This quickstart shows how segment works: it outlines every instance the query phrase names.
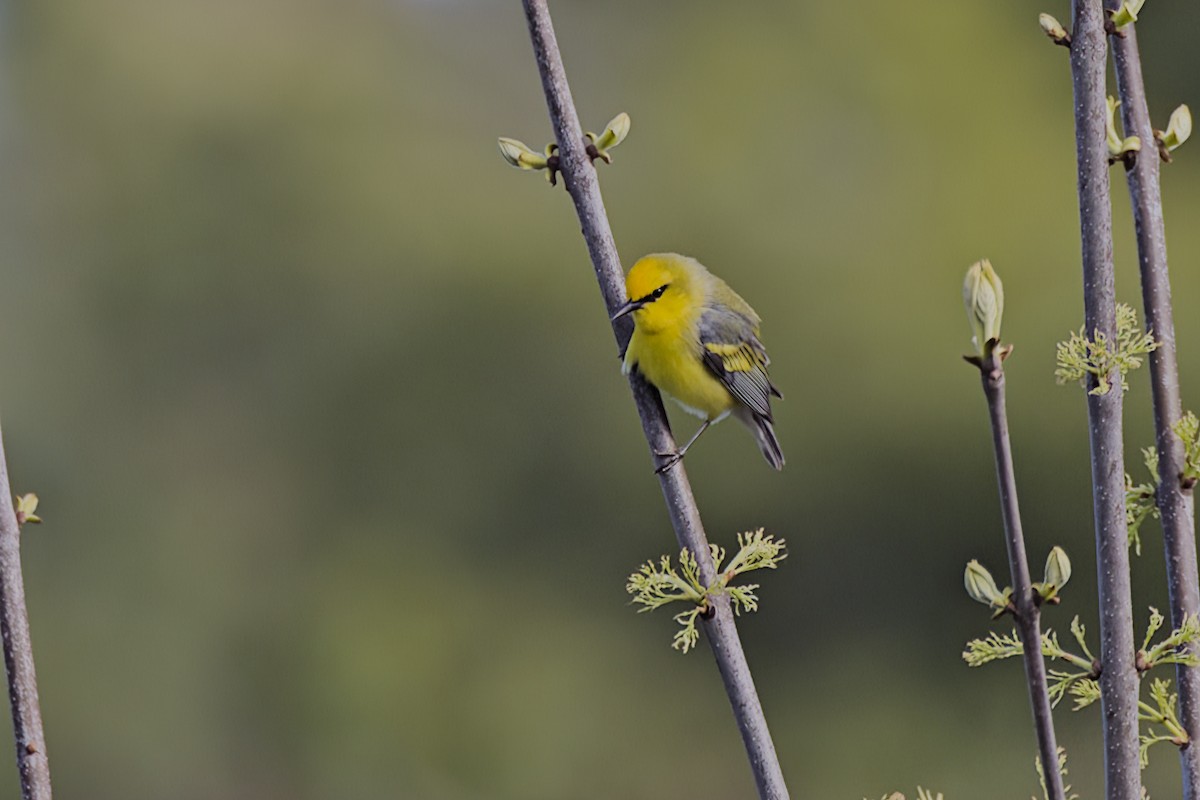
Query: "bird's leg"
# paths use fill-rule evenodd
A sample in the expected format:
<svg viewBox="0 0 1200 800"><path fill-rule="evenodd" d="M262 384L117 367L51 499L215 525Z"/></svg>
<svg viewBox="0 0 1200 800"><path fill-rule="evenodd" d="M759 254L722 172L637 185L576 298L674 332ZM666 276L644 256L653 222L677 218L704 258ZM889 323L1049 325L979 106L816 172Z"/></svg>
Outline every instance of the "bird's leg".
<svg viewBox="0 0 1200 800"><path fill-rule="evenodd" d="M655 470L656 474L661 474L682 460L687 451L705 431L712 423L712 419L706 419L697 431L685 445L677 451L673 453L663 453L656 451L656 455L668 460Z"/></svg>

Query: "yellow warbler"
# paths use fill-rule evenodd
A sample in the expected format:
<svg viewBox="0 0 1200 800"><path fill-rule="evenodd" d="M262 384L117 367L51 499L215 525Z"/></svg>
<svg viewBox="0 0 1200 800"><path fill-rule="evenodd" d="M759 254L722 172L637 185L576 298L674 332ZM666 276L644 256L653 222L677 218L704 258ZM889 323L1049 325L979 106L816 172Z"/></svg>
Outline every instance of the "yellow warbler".
<svg viewBox="0 0 1200 800"><path fill-rule="evenodd" d="M649 254L635 263L625 279L629 301L615 312L614 320L632 312L635 328L624 355L623 372L637 370L654 386L677 401L684 409L705 420L697 432L678 452L658 454L668 459L657 471L671 468L710 425L732 414L752 431L767 462L778 471L784 465L784 456L774 432L770 396L783 397L767 377L768 358L759 337L760 317L738 294L695 259L673 253Z"/></svg>

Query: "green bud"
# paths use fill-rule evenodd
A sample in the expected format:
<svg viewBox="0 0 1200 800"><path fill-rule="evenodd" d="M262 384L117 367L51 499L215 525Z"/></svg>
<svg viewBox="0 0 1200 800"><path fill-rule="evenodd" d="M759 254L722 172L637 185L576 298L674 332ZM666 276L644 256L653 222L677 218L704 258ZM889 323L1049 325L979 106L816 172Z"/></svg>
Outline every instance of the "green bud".
<svg viewBox="0 0 1200 800"><path fill-rule="evenodd" d="M1039 24L1043 31L1055 44L1064 45L1069 45L1071 40L1070 35L1056 18L1046 13L1041 13L1039 16Z"/></svg>
<svg viewBox="0 0 1200 800"><path fill-rule="evenodd" d="M1189 107L1184 104L1176 108L1171 115L1167 130L1161 133L1160 140L1164 148L1169 152L1173 151L1185 142L1190 136L1192 129L1192 120Z"/></svg>
<svg viewBox="0 0 1200 800"><path fill-rule="evenodd" d="M521 141L509 138L499 137L498 142L499 150L506 161L513 166L523 170L538 170L547 168L547 157L533 151Z"/></svg>
<svg viewBox="0 0 1200 800"><path fill-rule="evenodd" d="M629 115L622 111L610 121L603 132L597 137L589 136L593 141L599 151L603 153L620 144L627 137L631 123Z"/></svg>
<svg viewBox="0 0 1200 800"><path fill-rule="evenodd" d="M1120 160L1126 153L1141 151L1141 142L1139 137L1133 136L1122 139L1116 130L1115 113L1121 103L1110 95L1107 99L1106 142L1111 161Z"/></svg>
<svg viewBox="0 0 1200 800"><path fill-rule="evenodd" d="M612 119L600 135L589 132L584 133L588 143L587 152L592 161L599 159L609 164L612 160L609 151L621 143L628 134L630 126L630 119L627 113L622 112Z"/></svg>
<svg viewBox="0 0 1200 800"><path fill-rule="evenodd" d="M963 292L964 303L973 336L973 343L980 355L990 355L990 342L999 342L1004 300L1002 283L988 260L984 259L969 267L964 281Z"/></svg>
<svg viewBox="0 0 1200 800"><path fill-rule="evenodd" d="M1106 124L1106 142L1108 151L1110 155L1117 155L1121 152L1122 140L1116 129L1115 120L1115 112L1121 103L1112 96L1107 96Z"/></svg>
<svg viewBox="0 0 1200 800"><path fill-rule="evenodd" d="M1145 0L1126 0L1118 10L1112 13L1111 20L1113 24L1116 28L1120 28L1137 20L1137 15L1144 4Z"/></svg>
<svg viewBox="0 0 1200 800"><path fill-rule="evenodd" d="M32 493L29 493L15 498L15 511L18 525L22 525L27 522L32 523L39 523L43 521L35 513L39 500L37 495Z"/></svg>
<svg viewBox="0 0 1200 800"><path fill-rule="evenodd" d="M1045 565L1044 576L1044 584L1045 593L1042 595L1048 599L1056 594L1069 582L1071 575L1071 563L1064 550L1056 545L1050 552Z"/></svg>
<svg viewBox="0 0 1200 800"><path fill-rule="evenodd" d="M1002 608L1007 605L1007 596L1000 591L990 573L976 560L971 560L966 567L964 577L964 585L969 596L975 601L985 605Z"/></svg>

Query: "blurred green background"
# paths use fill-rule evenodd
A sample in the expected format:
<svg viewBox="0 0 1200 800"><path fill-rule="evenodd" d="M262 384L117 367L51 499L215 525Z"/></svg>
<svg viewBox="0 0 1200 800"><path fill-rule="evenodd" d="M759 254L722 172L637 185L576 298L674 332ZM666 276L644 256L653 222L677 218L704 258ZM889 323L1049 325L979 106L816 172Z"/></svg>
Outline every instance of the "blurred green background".
<svg viewBox="0 0 1200 800"><path fill-rule="evenodd" d="M670 613L634 615L622 584L639 562L676 549L573 211L565 193L503 164L494 138L508 134L538 147L551 136L519 4L470 0L220 0L185 2L55 0L0 5L0 406L15 491L38 491L46 523L25 535L26 574L53 773L62 797L490 799L752 797L754 788L708 648L684 657L670 650ZM1086 420L1082 390L1053 385L1054 343L1083 322L1067 55L1038 31L1038 10L1068 18L1066 3L729 3L576 1L552 5L580 116L593 130L624 109L634 125L601 180L622 258L668 249L698 256L759 309L783 401L776 410L788 467L775 475L738 425L719 425L686 460L713 541L762 525L790 542L792 559L762 579L763 609L740 627L794 797L859 798L926 785L954 800L1029 797L1036 789L1033 736L1018 663L968 671L958 653L989 621L961 590L962 565L973 556L1006 574L987 423L977 375L959 359L969 346L959 283L969 262L990 256L1007 285L1010 407L1027 534L1036 571L1052 544L1066 546L1077 569L1066 603L1046 618L1063 631L1075 612L1096 630ZM1199 383L1200 152L1187 146L1163 177L1185 390ZM1196 4L1155 0L1139 24L1154 118L1161 126L1177 102L1200 103ZM1101 797L1099 711L1068 713L1058 716L1076 790ZM1139 630L1148 604L1166 607L1159 531L1150 525L1135 575ZM1120 297L1140 302L1124 180L1113 170ZM1126 437L1132 453L1152 440L1145 373L1133 375ZM1147 778L1154 797L1177 794L1176 755L1161 745ZM0 797L17 797L15 770L0 758Z"/></svg>

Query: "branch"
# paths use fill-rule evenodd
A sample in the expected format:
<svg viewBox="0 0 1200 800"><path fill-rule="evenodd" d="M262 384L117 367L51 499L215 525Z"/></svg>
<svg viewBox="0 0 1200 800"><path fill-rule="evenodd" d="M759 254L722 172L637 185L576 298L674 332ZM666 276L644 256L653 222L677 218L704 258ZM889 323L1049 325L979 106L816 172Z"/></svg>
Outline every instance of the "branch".
<svg viewBox="0 0 1200 800"><path fill-rule="evenodd" d="M1024 541L1006 412L1005 381L1002 360L1007 351L994 348L978 362L983 388L989 408L1001 505L1013 588L1014 615L1023 648L1026 676L1042 765L1058 764L1058 752L1044 660L1042 656L1042 636L1040 628L1040 612L1032 586ZM1066 800L1062 775L1059 769L1047 769L1044 774L1047 800Z"/></svg>
<svg viewBox="0 0 1200 800"><path fill-rule="evenodd" d="M1146 323L1160 345L1149 357L1157 450L1161 477L1155 493L1163 530L1172 623L1178 629L1189 616L1200 616L1200 577L1197 570L1193 500L1190 488L1185 489L1180 480L1185 464L1185 445L1173 429L1183 416L1159 175L1161 162L1151 144L1155 138L1148 111L1135 24L1125 26L1122 37L1113 37L1114 66L1120 96L1124 133L1139 137L1146 145L1126 173L1136 232ZM1182 664L1177 666L1181 721L1192 739L1200 734L1200 669ZM1200 747L1187 747L1180 750L1185 800L1196 800L1200 785ZM1120 5L1108 0L1108 6L1114 10Z"/></svg>
<svg viewBox="0 0 1200 800"><path fill-rule="evenodd" d="M552 125L559 147L560 167L567 189L573 199L609 317L625 302L623 271L600 194L595 171L586 152L583 133L570 92L547 5L545 0L522 0ZM727 596L713 599L712 614L703 623L710 642L745 746L760 797L766 800L787 800L788 791L737 631ZM681 461L658 476L679 546L690 550L698 562L702 581L709 586L717 578L699 513ZM630 376L631 388L651 453L676 451L659 394L635 373ZM613 325L618 347L628 340L633 322L627 318Z"/></svg>
<svg viewBox="0 0 1200 800"><path fill-rule="evenodd" d="M1124 465L1122 431L1122 390L1087 395L1100 608L1101 672L1100 682L1104 729L1106 782L1108 800L1138 800L1141 795L1138 728L1138 677L1135 669L1127 527L1124 506ZM1086 330L1115 339L1117 334L1106 128L1106 40L1102 0L1074 0L1070 61L1073 80ZM1099 385L1096 375L1088 376L1089 390Z"/></svg>
<svg viewBox="0 0 1200 800"><path fill-rule="evenodd" d="M0 625L14 728L18 771L21 779L23 800L50 800L52 795L26 605L20 557L20 525L13 505L2 441L0 437Z"/></svg>

